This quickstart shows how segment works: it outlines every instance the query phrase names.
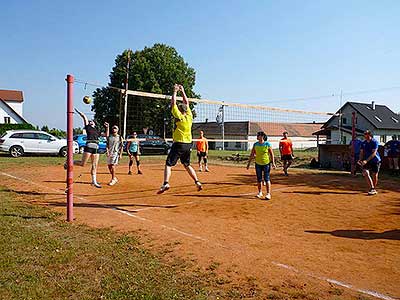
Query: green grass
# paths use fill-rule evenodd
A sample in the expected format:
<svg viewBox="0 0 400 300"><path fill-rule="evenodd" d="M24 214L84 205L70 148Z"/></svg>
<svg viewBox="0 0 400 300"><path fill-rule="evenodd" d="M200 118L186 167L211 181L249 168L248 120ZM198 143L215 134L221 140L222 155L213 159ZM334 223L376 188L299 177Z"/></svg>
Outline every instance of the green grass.
<svg viewBox="0 0 400 300"><path fill-rule="evenodd" d="M14 192L0 188L0 299L149 299L206 299L210 297L230 295L230 291L225 292L221 286L221 281L214 273L202 273L182 260L166 259L163 255L149 252L133 234L119 234L107 229L93 229L86 226L70 224L61 220L59 215L46 208L20 201Z"/></svg>

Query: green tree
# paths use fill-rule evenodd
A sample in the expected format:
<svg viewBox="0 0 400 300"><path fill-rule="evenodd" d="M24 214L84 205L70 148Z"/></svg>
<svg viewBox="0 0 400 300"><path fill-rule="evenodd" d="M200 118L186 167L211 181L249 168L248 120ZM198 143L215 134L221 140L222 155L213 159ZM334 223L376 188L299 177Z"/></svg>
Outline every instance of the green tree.
<svg viewBox="0 0 400 300"><path fill-rule="evenodd" d="M43 125L45 126L42 126L41 131L49 132L49 129L47 125Z"/></svg>
<svg viewBox="0 0 400 300"><path fill-rule="evenodd" d="M130 90L135 90L169 95L172 94L173 84L178 83L184 86L188 97L198 98L199 96L193 90L195 83L195 70L189 66L173 47L162 44L156 44L151 47L146 47L142 50L134 52L130 50L126 50L121 54L116 57L114 66L110 74L110 82L108 87L100 88L96 90L93 94L94 103L91 110L95 112L95 119L99 125L105 121L122 126L123 116L123 91L126 74L126 69L129 52L131 58L130 63L128 84ZM128 134L134 130L139 132L146 127L154 129L157 134L163 134L163 123L166 118L167 127L167 135L171 134L172 126L169 102L164 99L151 99L143 97L129 96L128 101L128 115L127 128ZM122 88L122 91L111 88L112 87Z"/></svg>

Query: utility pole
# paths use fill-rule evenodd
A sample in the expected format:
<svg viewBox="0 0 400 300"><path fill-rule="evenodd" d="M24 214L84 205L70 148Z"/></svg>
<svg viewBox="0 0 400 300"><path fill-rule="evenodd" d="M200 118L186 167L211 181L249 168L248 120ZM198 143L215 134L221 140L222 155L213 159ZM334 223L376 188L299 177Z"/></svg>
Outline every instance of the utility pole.
<svg viewBox="0 0 400 300"><path fill-rule="evenodd" d="M125 89L124 108L124 115L123 132L123 136L126 140L127 135L126 134L127 112L127 108L128 96L128 85L129 77L130 59L130 49L128 49L127 60L126 74L125 85Z"/></svg>
<svg viewBox="0 0 400 300"><path fill-rule="evenodd" d="M342 144L343 143L342 130L342 102L343 96L343 92L341 89L340 96L340 103L339 120L338 126L339 128L339 144Z"/></svg>

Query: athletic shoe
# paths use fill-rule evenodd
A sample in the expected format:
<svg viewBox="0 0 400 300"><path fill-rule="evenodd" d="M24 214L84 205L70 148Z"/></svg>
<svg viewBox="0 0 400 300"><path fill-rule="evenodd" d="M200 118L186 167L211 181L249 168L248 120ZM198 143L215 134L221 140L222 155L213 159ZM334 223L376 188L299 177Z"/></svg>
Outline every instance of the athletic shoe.
<svg viewBox="0 0 400 300"><path fill-rule="evenodd" d="M202 189L202 184L198 181L195 183L198 191L201 191Z"/></svg>
<svg viewBox="0 0 400 300"><path fill-rule="evenodd" d="M144 174L142 172L142 171L139 170L138 173L140 175Z"/></svg>
<svg viewBox="0 0 400 300"><path fill-rule="evenodd" d="M209 172L211 171L207 168L206 167L205 172Z"/></svg>
<svg viewBox="0 0 400 300"><path fill-rule="evenodd" d="M97 188L101 188L101 185L100 184L96 182L92 182L92 185Z"/></svg>
<svg viewBox="0 0 400 300"><path fill-rule="evenodd" d="M368 193L368 195L376 195L378 193L375 189L371 189Z"/></svg>
<svg viewBox="0 0 400 300"><path fill-rule="evenodd" d="M270 200L271 198L271 194L268 193L265 198L265 200Z"/></svg>
<svg viewBox="0 0 400 300"><path fill-rule="evenodd" d="M128 175L132 175L132 172L130 171L128 171Z"/></svg>
<svg viewBox="0 0 400 300"><path fill-rule="evenodd" d="M63 166L64 168L64 170L67 170L68 165L66 160Z"/></svg>
<svg viewBox="0 0 400 300"><path fill-rule="evenodd" d="M170 189L170 187L169 183L165 183L167 184L163 184L157 193L157 194L161 194Z"/></svg>
<svg viewBox="0 0 400 300"><path fill-rule="evenodd" d="M108 185L111 186L115 185L118 181L118 179L117 178L113 178L109 183Z"/></svg>
<svg viewBox="0 0 400 300"><path fill-rule="evenodd" d="M199 168L199 172L202 172L202 168Z"/></svg>
<svg viewBox="0 0 400 300"><path fill-rule="evenodd" d="M255 196L260 199L264 198L263 197L263 196L262 192L259 193Z"/></svg>

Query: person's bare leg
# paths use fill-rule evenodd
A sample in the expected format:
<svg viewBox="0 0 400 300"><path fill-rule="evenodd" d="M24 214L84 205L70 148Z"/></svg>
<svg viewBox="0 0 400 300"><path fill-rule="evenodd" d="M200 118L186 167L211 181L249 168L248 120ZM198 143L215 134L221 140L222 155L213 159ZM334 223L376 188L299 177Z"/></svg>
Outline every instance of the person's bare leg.
<svg viewBox="0 0 400 300"><path fill-rule="evenodd" d="M108 165L108 168L111 175L111 180L114 179L114 174L113 165Z"/></svg>
<svg viewBox="0 0 400 300"><path fill-rule="evenodd" d="M369 189L372 189L373 187L373 182L370 176L370 172L368 170L364 170L363 173L365 179L369 187Z"/></svg>
<svg viewBox="0 0 400 300"><path fill-rule="evenodd" d="M164 174L164 184L166 183L170 183L169 182L171 175L172 171L172 167L165 165Z"/></svg>
<svg viewBox="0 0 400 300"><path fill-rule="evenodd" d="M141 168L140 165L140 160L139 156L136 156L135 159L137 167L138 173L141 174L142 174Z"/></svg>
<svg viewBox="0 0 400 300"><path fill-rule="evenodd" d="M262 182L258 182L257 184L258 190L258 194L262 194Z"/></svg>
<svg viewBox="0 0 400 300"><path fill-rule="evenodd" d="M91 164L92 162L91 170L92 182L96 187L100 187L100 186L97 181L97 169L99 158L99 154L92 154L91 157Z"/></svg>
<svg viewBox="0 0 400 300"><path fill-rule="evenodd" d="M378 173L372 173L371 176L372 177L372 181L374 189L376 189L378 181Z"/></svg>
<svg viewBox="0 0 400 300"><path fill-rule="evenodd" d="M190 166L186 166L185 168L188 173L192 179L196 182L198 181L197 175L195 171L192 166L188 165Z"/></svg>
<svg viewBox="0 0 400 300"><path fill-rule="evenodd" d="M73 164L77 166L81 166L81 167L85 166L85 165L88 161L90 157L91 159L92 154L90 153L84 152L82 156L82 159L80 160L74 160Z"/></svg>

